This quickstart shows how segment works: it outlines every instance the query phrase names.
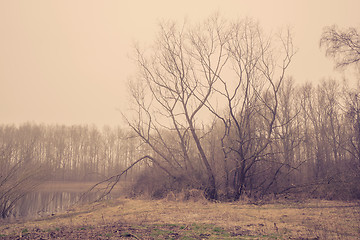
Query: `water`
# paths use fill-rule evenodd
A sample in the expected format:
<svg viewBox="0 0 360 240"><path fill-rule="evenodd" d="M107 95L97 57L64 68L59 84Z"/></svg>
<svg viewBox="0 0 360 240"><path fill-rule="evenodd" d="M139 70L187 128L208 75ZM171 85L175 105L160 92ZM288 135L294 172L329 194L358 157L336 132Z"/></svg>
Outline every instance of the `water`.
<svg viewBox="0 0 360 240"><path fill-rule="evenodd" d="M79 203L80 204L89 202L94 201L100 196L96 193L88 193L82 197L82 192L73 192L75 191L68 192L64 191L44 192L40 191L38 192L33 192L28 194L17 202L16 206L12 212L11 217L20 218L26 218L30 217L33 218L45 216L57 213L66 211L70 207L75 204Z"/></svg>
<svg viewBox="0 0 360 240"><path fill-rule="evenodd" d="M90 192L88 190L94 186L97 182L83 182L61 181L50 181L42 183L36 191L27 194L17 202L11 214L7 219L10 220L25 218L26 219L43 217L62 212L64 212L76 204L83 204L95 201L104 193L102 190L107 189L108 184L106 181L103 185L99 185ZM110 194L104 199L108 199L120 196L121 190L128 183L124 182L124 183L117 185Z"/></svg>

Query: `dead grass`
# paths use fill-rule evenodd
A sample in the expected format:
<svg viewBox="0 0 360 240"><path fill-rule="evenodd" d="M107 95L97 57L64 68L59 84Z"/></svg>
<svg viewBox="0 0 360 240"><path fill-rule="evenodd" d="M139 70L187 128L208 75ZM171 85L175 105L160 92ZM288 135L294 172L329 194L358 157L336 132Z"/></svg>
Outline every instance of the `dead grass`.
<svg viewBox="0 0 360 240"><path fill-rule="evenodd" d="M76 207L65 213L42 219L18 223L0 225L0 236L18 233L25 229L53 229L68 226L104 226L115 223L125 224L131 226L144 226L157 225L161 226L171 224L185 228L194 224L199 224L203 226L214 226L227 232L229 239L251 236L262 238L295 239L360 239L360 202L349 202L314 200L308 200L302 203L286 202L278 202L269 204L257 205L240 202L228 203L212 203L205 201L142 200L138 199L118 199Z"/></svg>

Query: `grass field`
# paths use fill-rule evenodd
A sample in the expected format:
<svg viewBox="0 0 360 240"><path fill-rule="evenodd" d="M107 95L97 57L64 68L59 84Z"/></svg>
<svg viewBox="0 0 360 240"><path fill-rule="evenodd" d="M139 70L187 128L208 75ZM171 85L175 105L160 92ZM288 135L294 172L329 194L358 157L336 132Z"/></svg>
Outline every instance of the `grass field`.
<svg viewBox="0 0 360 240"><path fill-rule="evenodd" d="M73 207L68 212L41 219L9 223L3 222L0 228L0 239L48 239L52 238L67 239L360 239L360 202L349 202L314 200L307 200L302 202L286 201L278 201L271 203L256 205L242 202L224 203L213 203L202 200L196 202L192 201L180 201L119 199Z"/></svg>

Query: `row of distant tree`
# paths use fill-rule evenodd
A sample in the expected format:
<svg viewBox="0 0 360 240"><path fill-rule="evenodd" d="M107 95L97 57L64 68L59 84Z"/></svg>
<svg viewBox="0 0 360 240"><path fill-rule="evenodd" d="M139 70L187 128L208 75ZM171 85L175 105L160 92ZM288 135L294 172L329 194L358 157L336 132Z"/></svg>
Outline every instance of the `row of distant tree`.
<svg viewBox="0 0 360 240"><path fill-rule="evenodd" d="M285 80L279 92L278 107L273 129L269 137L266 126L267 122L261 119L265 113L261 113L261 109L251 111L255 116L247 116L251 121L244 130L242 139L237 136L238 132L226 129L220 120L216 120L196 131L214 177L218 197L234 199L243 194L255 196L293 192L312 192L313 196L333 198L360 198L360 99L356 92L333 80L323 81L316 86L309 84L295 86L292 80ZM144 156L149 156L146 161L134 165L127 174L127 180L137 180L137 186L133 187L138 194L147 191L155 197L164 197L170 191L180 191L185 188L208 189L208 176L195 142L188 133L183 130L181 139L176 129L163 129L145 140L126 129L105 127L101 130L93 126L83 126L41 125L28 123L19 126L11 125L0 125L0 162L1 166L0 189L2 194L13 189L15 194L22 194L25 189L30 190L40 182L46 180L85 181L100 181L118 174L137 160Z"/></svg>
<svg viewBox="0 0 360 240"><path fill-rule="evenodd" d="M48 175L47 179L55 180L82 181L98 181L115 174L133 161L136 156L140 154L140 150L141 146L137 147L136 139L130 137L123 129L106 127L100 130L94 126L80 125L69 126L59 125L42 125L26 123L18 126L12 125L4 125L0 126L0 148L1 152L0 159L2 176L8 175L12 168L16 165L26 168L44 169Z"/></svg>
<svg viewBox="0 0 360 240"><path fill-rule="evenodd" d="M4 218L10 213L16 202L26 194L36 189L37 186L47 181L89 181L96 182L104 179L111 175L115 175L141 154L141 145L138 144L138 139L132 137L121 128L115 128L105 127L101 130L91 126L81 126L47 125L26 123L18 126L12 125L0 125L0 212ZM142 165L138 165L130 170L126 180L131 181L131 171L139 172Z"/></svg>

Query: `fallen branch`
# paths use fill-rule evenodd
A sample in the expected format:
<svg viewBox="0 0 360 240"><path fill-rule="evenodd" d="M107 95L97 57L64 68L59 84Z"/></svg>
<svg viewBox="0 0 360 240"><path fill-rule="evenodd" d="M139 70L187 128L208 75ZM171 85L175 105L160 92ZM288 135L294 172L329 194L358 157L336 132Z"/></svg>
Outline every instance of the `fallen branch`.
<svg viewBox="0 0 360 240"><path fill-rule="evenodd" d="M121 176L124 174L137 164L142 161L146 159L150 160L168 174L174 178L175 178L168 170L159 163L152 157L148 155L146 155L137 160L119 174L110 177L93 185L89 190L82 194L80 198L79 197L79 201L87 194L102 184L107 183L106 188L105 186L102 190L105 191L98 197L96 201L100 201L101 200L108 195L109 195L114 188L116 184L120 181Z"/></svg>
<svg viewBox="0 0 360 240"><path fill-rule="evenodd" d="M151 157L146 155L137 160L128 167L123 171L119 174L112 176L104 180L99 182L92 186L89 190L82 194L79 200L83 198L85 195L89 193L93 190L100 185L104 183L107 183L106 187L102 190L104 190L103 194L95 201L99 201L101 200L109 194L110 194L113 189L115 186L119 181L121 176L124 174L137 164L142 161L146 159L155 160Z"/></svg>

